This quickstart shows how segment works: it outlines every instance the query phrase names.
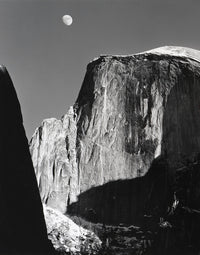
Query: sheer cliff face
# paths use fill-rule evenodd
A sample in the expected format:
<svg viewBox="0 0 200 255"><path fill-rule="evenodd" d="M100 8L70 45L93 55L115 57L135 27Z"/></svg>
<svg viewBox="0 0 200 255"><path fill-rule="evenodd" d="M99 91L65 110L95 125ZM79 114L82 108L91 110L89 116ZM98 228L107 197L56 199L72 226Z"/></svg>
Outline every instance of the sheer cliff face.
<svg viewBox="0 0 200 255"><path fill-rule="evenodd" d="M47 204L66 212L68 206L77 201L78 195L95 187L114 181L132 179L143 176L147 173L154 160L160 156L166 158L172 173L183 157L193 157L200 149L200 65L198 61L186 56L149 52L130 56L123 57L117 56L102 56L88 65L84 81L76 102L66 115L60 120L52 119L44 120L41 126L35 132L30 144L30 148L42 199Z"/></svg>
<svg viewBox="0 0 200 255"><path fill-rule="evenodd" d="M64 213L66 209L66 206L75 201L79 193L78 178L78 172L76 150L76 144L77 130L74 109L71 107L67 114L60 120L52 119L44 120L42 124L35 132L31 140L30 149L38 183L41 197L43 202L54 208L58 209Z"/></svg>

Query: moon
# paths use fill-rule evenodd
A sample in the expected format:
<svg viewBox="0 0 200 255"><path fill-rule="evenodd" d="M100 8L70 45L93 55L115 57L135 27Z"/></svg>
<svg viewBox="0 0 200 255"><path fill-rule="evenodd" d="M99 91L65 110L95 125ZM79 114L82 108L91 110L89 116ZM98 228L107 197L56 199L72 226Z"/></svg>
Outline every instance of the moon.
<svg viewBox="0 0 200 255"><path fill-rule="evenodd" d="M65 25L70 26L72 24L73 20L71 16L69 15L64 15L62 18L62 20Z"/></svg>

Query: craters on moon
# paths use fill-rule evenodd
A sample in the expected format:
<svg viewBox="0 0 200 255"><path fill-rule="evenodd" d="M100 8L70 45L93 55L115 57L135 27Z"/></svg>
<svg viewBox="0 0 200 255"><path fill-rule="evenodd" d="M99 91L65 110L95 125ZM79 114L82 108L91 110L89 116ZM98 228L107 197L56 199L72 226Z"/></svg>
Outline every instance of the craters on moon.
<svg viewBox="0 0 200 255"><path fill-rule="evenodd" d="M68 26L72 25L73 21L72 17L69 15L64 15L62 18L63 23Z"/></svg>

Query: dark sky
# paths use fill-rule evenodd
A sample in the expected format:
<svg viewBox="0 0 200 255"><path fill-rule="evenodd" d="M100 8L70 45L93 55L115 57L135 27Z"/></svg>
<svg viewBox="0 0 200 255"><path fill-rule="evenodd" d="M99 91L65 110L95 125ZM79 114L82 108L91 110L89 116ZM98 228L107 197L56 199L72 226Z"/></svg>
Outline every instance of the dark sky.
<svg viewBox="0 0 200 255"><path fill-rule="evenodd" d="M0 63L6 66L12 78L20 100L27 134L29 139L44 118L54 117L60 118L74 102L80 89L84 76L87 63L101 54L131 54L166 45L177 45L200 49L200 0L97 0L0 0ZM62 23L63 14L72 14L74 22L69 28Z"/></svg>

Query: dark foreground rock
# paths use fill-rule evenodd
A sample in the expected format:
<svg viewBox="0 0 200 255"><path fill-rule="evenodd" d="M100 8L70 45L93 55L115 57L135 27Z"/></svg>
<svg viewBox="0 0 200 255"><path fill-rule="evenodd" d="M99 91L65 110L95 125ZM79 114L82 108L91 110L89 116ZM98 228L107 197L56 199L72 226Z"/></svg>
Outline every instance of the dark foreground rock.
<svg viewBox="0 0 200 255"><path fill-rule="evenodd" d="M51 244L47 237L47 232L38 188L33 166L31 159L27 140L23 126L20 105L14 88L12 82L6 69L1 66L0 69L0 83L1 97L0 102L1 120L0 131L1 129L0 148L1 167L0 172L0 254L31 254L29 255L36 254L53 254L53 249Z"/></svg>

